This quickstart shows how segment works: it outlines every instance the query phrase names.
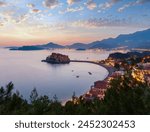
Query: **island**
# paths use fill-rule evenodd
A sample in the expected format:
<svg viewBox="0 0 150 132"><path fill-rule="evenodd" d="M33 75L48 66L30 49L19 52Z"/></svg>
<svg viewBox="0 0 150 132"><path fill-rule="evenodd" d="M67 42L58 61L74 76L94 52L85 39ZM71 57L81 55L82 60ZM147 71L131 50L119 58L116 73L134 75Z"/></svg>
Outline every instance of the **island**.
<svg viewBox="0 0 150 132"><path fill-rule="evenodd" d="M51 55L46 58L47 59L42 61L45 62L53 64L69 64L70 63L70 59L69 58L67 55L65 55L58 53L52 53Z"/></svg>

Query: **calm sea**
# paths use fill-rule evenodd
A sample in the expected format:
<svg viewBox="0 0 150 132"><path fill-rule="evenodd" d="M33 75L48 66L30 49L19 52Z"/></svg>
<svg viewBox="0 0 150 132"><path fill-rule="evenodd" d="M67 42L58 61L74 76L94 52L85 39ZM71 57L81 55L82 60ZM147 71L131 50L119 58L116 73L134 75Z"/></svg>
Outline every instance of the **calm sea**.
<svg viewBox="0 0 150 132"><path fill-rule="evenodd" d="M11 81L14 83L15 89L19 91L23 96L25 98L28 100L31 92L33 88L36 88L40 96L41 95L48 95L51 99L56 94L58 98L58 99L64 101L70 98L73 94L74 91L78 96L81 95L90 89L90 86L93 85L94 81L98 80L102 80L108 75L108 71L104 68L97 65L85 63L73 63L62 65L60 65L48 64L40 61L44 59L53 52L60 53L67 55L72 59L89 60L100 60L105 59L108 57L109 53L108 51L96 51L92 50L88 51L64 50L53 50L31 51L11 51L7 49L0 48L0 86L4 86L10 82ZM88 71L92 73L92 75L89 75ZM75 77L79 75L79 78Z"/></svg>

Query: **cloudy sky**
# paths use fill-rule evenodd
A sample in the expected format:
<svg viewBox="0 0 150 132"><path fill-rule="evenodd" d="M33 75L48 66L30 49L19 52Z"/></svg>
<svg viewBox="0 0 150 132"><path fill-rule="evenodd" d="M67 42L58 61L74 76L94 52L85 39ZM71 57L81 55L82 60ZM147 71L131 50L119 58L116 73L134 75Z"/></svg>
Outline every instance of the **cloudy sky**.
<svg viewBox="0 0 150 132"><path fill-rule="evenodd" d="M65 45L78 42L88 43L93 41L100 40L110 37L115 37L120 34L124 34L131 33L136 31L145 29L150 28L150 0L0 0L0 45L22 45L41 44L49 42L53 42Z"/></svg>

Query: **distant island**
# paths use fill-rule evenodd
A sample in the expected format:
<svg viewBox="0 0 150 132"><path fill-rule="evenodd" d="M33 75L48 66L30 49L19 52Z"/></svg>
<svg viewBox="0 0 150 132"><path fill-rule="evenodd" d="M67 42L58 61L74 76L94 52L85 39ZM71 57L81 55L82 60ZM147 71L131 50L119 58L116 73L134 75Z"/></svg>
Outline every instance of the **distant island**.
<svg viewBox="0 0 150 132"><path fill-rule="evenodd" d="M47 59L42 61L45 62L53 64L66 64L70 63L70 60L68 56L67 55L63 55L58 53L52 53L51 55L46 58Z"/></svg>
<svg viewBox="0 0 150 132"><path fill-rule="evenodd" d="M128 49L137 48L150 49L150 29L146 29L148 30L139 31L131 34L121 35L117 36L119 37L114 38L110 38L99 41L95 41L91 43L86 44L82 43L75 43L70 45L64 46L63 46L59 44L54 44L56 43L51 42L47 44L36 45L32 46L12 47L7 47L11 50L22 50L26 51L31 50L37 50L54 49L59 49L66 48L79 50L82 49L86 50L87 49L98 49L96 48L105 49L113 49L123 47Z"/></svg>
<svg viewBox="0 0 150 132"><path fill-rule="evenodd" d="M20 50L25 51L36 50L40 50L53 49L60 49L65 47L51 42L50 43L41 45L35 45L29 46L15 47L17 46L13 47L6 47L9 48L11 50Z"/></svg>

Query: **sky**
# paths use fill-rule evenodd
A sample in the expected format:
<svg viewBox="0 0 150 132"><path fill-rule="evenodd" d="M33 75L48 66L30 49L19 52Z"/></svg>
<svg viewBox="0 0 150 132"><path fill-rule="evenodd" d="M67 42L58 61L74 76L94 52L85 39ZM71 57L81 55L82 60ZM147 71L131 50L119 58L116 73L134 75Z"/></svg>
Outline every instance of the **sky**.
<svg viewBox="0 0 150 132"><path fill-rule="evenodd" d="M120 34L126 34L150 28L150 0L0 0L0 46L9 46L45 44L49 42L53 42L59 44L66 45L80 42L85 43L89 43L95 41L117 36Z"/></svg>

